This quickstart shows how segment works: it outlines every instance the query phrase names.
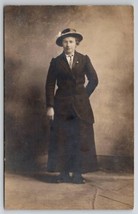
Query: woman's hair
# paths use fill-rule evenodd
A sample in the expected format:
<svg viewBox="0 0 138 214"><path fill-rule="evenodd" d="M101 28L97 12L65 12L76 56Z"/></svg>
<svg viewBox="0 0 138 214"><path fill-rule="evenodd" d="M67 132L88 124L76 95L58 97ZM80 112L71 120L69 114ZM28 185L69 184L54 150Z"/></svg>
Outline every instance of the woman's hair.
<svg viewBox="0 0 138 214"><path fill-rule="evenodd" d="M74 38L76 39L76 45L79 45L80 43L79 39L78 38Z"/></svg>

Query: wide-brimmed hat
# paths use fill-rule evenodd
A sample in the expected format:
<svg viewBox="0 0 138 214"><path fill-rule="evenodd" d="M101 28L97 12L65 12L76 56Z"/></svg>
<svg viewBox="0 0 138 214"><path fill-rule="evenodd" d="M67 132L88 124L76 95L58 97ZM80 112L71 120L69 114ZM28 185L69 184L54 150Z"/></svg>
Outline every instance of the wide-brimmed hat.
<svg viewBox="0 0 138 214"><path fill-rule="evenodd" d="M74 29L68 28L66 29L61 32L60 31L57 37L56 42L56 43L58 46L62 46L62 42L64 38L69 37L73 37L77 38L79 42L83 39L83 36L79 33L75 31L77 30Z"/></svg>

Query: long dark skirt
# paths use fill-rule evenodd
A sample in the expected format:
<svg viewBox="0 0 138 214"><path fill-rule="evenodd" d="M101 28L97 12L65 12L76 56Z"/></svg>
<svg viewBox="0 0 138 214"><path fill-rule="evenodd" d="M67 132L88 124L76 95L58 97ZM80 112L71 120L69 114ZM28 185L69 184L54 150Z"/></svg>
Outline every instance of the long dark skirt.
<svg viewBox="0 0 138 214"><path fill-rule="evenodd" d="M60 172L64 171L71 172L78 172L83 173L95 171L98 169L97 162L95 144L93 125L85 122L81 120L77 117L71 117L64 120L60 118L56 117L54 121L51 123L50 130L50 139L48 152L48 156L47 171L54 172Z"/></svg>

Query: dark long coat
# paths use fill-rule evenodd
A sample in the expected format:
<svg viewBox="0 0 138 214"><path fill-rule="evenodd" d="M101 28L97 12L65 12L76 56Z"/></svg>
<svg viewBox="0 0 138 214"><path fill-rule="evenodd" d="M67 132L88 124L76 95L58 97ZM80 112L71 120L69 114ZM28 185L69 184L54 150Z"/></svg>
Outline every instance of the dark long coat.
<svg viewBox="0 0 138 214"><path fill-rule="evenodd" d="M75 167L79 167L81 172L85 172L92 171L97 169L97 165L95 145L93 128L94 118L93 112L90 103L89 98L92 93L97 85L98 84L98 80L96 72L88 56L87 55L83 55L75 51L72 69L71 70L69 66L64 51L62 54L51 60L46 83L46 103L47 107L53 107L55 112L54 120L51 127L51 131L49 147L48 156L48 171L62 170L63 165L69 160L74 160L74 163L70 164L70 171L72 171L73 165L77 162L74 157L79 157L81 160L81 165ZM84 87L85 81L85 75L88 80L86 87ZM55 93L55 84L57 84L57 89ZM74 156L71 156L67 153L73 154L74 152ZM77 147L75 147L75 142L77 142Z"/></svg>

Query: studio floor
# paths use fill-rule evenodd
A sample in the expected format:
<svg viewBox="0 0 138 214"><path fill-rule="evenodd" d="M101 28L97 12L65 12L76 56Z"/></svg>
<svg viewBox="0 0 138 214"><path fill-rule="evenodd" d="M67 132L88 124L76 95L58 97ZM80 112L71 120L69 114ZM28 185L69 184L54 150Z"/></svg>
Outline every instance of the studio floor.
<svg viewBox="0 0 138 214"><path fill-rule="evenodd" d="M60 183L60 184L55 183L55 176L58 174L46 173L39 173L31 174L27 173L22 175L9 173L5 173L5 209L21 209L30 210L34 209L39 210L89 210L104 209L112 210L116 209L121 210L133 209L133 174L126 174L106 172L99 171L97 172L89 173L82 175L86 178L86 183L84 184Z"/></svg>

